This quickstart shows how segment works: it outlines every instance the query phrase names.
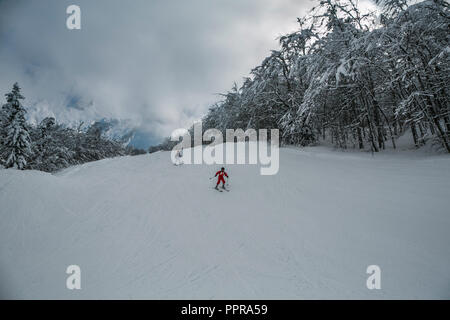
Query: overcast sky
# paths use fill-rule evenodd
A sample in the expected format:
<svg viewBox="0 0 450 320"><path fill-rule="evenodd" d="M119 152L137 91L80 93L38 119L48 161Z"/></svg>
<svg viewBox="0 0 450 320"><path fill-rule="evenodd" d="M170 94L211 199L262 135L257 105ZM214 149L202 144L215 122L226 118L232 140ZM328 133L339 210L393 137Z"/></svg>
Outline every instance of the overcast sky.
<svg viewBox="0 0 450 320"><path fill-rule="evenodd" d="M304 15L313 3L308 0L131 0L127 1L103 0L38 0L0 0L0 83L1 101L14 82L18 81L26 98L24 103L30 110L29 115L35 119L54 114L60 122L74 123L80 120L92 120L105 117L127 120L147 132L152 141L168 135L176 128L189 126L193 121L205 114L209 105L220 98L215 94L230 90L234 81L241 83L242 78L278 45L276 38L297 28L296 17ZM66 25L66 7L72 4L81 6L82 30L67 30Z"/></svg>

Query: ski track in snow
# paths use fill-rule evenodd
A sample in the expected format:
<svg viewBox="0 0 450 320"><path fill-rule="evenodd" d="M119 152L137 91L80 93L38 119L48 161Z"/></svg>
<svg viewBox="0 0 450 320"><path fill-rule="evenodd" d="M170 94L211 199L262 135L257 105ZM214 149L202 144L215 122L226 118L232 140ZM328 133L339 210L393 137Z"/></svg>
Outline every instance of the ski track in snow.
<svg viewBox="0 0 450 320"><path fill-rule="evenodd" d="M261 176L256 165L227 165L230 193L213 190L215 179L209 180L220 166L194 165L173 166L168 151L133 157L113 158L73 167L53 175L35 171L0 170L0 204L2 220L0 227L0 298L110 299L115 298L192 299L380 299L450 298L450 213L450 160L447 155L413 156L409 153L371 155L357 152L337 152L318 147L301 149L285 148L280 149L280 172L273 176ZM82 290L67 290L65 269L72 264L80 265L82 274ZM382 272L382 290L366 289L366 267L372 264L380 265Z"/></svg>

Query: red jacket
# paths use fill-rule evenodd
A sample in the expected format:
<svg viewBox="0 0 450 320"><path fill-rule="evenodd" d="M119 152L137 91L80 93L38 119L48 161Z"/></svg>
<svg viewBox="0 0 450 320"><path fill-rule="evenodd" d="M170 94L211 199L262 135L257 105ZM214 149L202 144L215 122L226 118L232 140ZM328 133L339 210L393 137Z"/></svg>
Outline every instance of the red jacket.
<svg viewBox="0 0 450 320"><path fill-rule="evenodd" d="M226 176L228 179L228 176L226 172L225 171L221 171L221 170L217 172L216 172L215 176L219 175L219 180L223 180L224 179L223 176Z"/></svg>

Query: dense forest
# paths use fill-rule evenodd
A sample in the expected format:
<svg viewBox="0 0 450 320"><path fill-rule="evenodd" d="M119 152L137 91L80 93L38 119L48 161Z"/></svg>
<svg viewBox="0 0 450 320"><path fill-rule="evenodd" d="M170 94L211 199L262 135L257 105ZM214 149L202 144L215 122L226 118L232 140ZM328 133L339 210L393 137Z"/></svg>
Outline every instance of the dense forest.
<svg viewBox="0 0 450 320"><path fill-rule="evenodd" d="M276 128L280 130L281 144L305 146L325 140L340 148L356 148L379 152L389 144L395 149L397 138L407 132L411 135L411 143L418 147L430 143L450 153L450 109L449 105L450 61L450 15L448 2L444 0L431 0L409 5L407 0L377 0L380 12L363 14L354 0L320 0L307 16L298 20L299 30L279 38L280 48L273 51L260 65L253 69L240 88L236 85L228 92L223 95L223 100L212 106L202 121L203 129L216 128L223 132L227 129L248 128ZM163 144L150 150L167 149L173 144L168 138Z"/></svg>
<svg viewBox="0 0 450 320"><path fill-rule="evenodd" d="M21 93L19 85L15 83L11 92L6 94L7 103L2 106L0 113L0 165L7 168L30 169L52 172L69 166L116 156L140 154L144 151L125 146L119 142L104 138L101 129L93 123L85 130L81 130L81 125L75 129L59 124L51 117L44 118L36 127L28 123L25 117L26 111L21 102L24 98Z"/></svg>

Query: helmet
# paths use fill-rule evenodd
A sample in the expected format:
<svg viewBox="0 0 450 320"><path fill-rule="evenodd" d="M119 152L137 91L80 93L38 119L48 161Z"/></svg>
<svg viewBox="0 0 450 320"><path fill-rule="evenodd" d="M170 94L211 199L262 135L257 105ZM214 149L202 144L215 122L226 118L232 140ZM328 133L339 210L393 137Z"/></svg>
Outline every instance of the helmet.
<svg viewBox="0 0 450 320"><path fill-rule="evenodd" d="M223 167L222 166L221 171L224 171L226 169Z"/></svg>

